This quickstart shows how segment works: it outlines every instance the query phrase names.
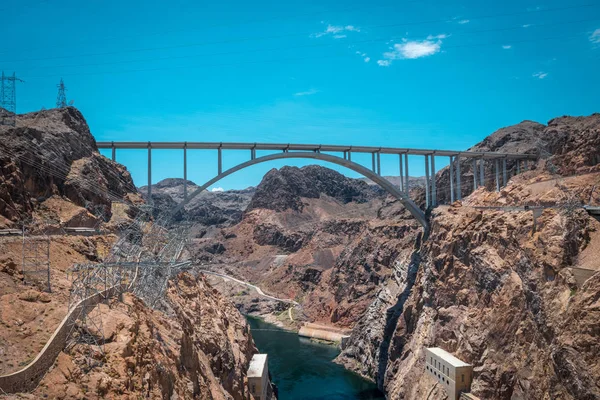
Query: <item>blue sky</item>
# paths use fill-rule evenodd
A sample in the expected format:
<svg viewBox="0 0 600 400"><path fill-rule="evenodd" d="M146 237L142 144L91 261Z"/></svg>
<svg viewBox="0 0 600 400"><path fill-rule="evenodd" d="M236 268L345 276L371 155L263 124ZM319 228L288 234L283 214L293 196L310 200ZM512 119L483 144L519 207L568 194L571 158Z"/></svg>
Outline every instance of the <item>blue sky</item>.
<svg viewBox="0 0 600 400"><path fill-rule="evenodd" d="M0 5L3 16L0 69L16 73L27 82L18 86L18 113L54 107L57 82L64 77L68 97L84 114L97 140L294 142L453 149L466 149L497 129L527 119L543 122L560 115L586 115L600 111L600 2L588 0L571 1L541 0L491 2L447 0L344 2L327 0L295 2L236 1L198 2L189 0L65 1L26 0ZM216 174L216 152L190 151L188 177L200 184ZM182 175L181 152L155 151L153 155L153 181ZM256 185L267 170L285 165L277 161L243 170L216 184L227 189ZM145 151L119 151L116 158L130 169L137 185L146 185ZM224 169L249 157L249 153L224 152ZM382 157L382 174L397 175L397 157ZM411 174L423 175L423 160L411 159ZM354 158L369 167L369 156ZM352 172L335 168L354 177Z"/></svg>

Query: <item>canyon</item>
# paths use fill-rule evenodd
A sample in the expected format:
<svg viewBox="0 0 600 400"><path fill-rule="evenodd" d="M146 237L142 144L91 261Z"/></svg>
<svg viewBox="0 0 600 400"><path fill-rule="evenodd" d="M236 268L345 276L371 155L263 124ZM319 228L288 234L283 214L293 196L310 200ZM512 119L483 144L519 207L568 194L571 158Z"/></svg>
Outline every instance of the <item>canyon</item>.
<svg viewBox="0 0 600 400"><path fill-rule="evenodd" d="M83 345L67 347L33 393L0 397L101 398L129 398L138 394L153 398L250 399L246 372L252 355L258 352L243 314L256 315L293 331L308 322L339 328L350 336L336 362L374 383L391 399L444 398L444 391L425 372L425 347L441 347L475 367L471 393L483 399L600 399L600 367L597 355L600 342L600 274L594 272L583 284L576 281L573 269L600 270L600 222L588 214L581 205L600 205L600 113L585 117L560 117L543 124L528 121L498 130L468 150L541 154L537 162L509 179L508 185L495 192L492 163L486 165L486 186L475 189L468 160L461 163L462 200L451 203L448 191L438 191L440 206L426 211L431 228L426 232L395 198L365 180L350 178L321 166L285 167L269 171L254 189L204 193L186 206L181 218L194 224L185 252L193 266L170 277L165 295L169 309L154 309L129 292L98 307L106 341L101 367L86 369ZM0 222L2 229L21 229L22 220L32 234L50 233L51 294L29 283L20 270L21 243L18 237L1 237L0 282L0 375L18 370L37 354L67 311L70 284L66 272L76 263L102 261L123 227L135 217L138 207L148 201L144 188L136 188L127 168L100 155L83 116L73 107L18 116L17 128L0 127ZM183 200L183 180L174 178L153 184L152 203L171 208ZM420 207L425 208L424 180L411 177L410 195ZM100 227L93 236L64 235L65 226ZM437 188L449 187L450 172L447 166L436 173ZM268 299L250 287L214 274L226 275L258 287L264 294L290 302ZM188 180L188 190L196 185Z"/></svg>

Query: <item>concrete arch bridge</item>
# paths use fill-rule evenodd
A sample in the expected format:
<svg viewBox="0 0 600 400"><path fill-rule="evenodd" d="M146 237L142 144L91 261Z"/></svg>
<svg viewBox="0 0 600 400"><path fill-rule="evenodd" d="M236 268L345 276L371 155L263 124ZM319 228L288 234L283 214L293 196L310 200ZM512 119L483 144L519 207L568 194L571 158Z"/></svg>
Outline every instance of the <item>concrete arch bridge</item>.
<svg viewBox="0 0 600 400"><path fill-rule="evenodd" d="M98 149L111 149L112 160L116 161L117 149L147 149L148 159L148 197L151 197L152 165L152 151L182 149L182 161L184 184L184 200L175 211L182 209L190 200L220 180L242 169L264 162L283 159L312 159L328 162L342 166L354 171L371 180L399 200L424 228L429 228L424 213L410 198L408 189L409 169L408 156L424 156L426 183L425 188L426 200L426 207L437 207L437 193L435 161L437 157L449 157L450 164L450 188L444 188L450 191L452 200L462 198L460 160L464 158L472 160L474 188L484 184L484 162L493 162L495 166L495 181L497 190L507 182L507 160L516 161L517 173L528 168L528 162L537 160L537 155L508 153L456 151L450 150L331 145L290 144L202 142L97 142ZM188 195L187 188L187 149L192 150L214 150L218 152L217 165L217 175ZM399 156L399 170L400 182L397 186L381 176L381 154L390 154ZM224 150L249 150L249 160L224 171L222 165ZM364 153L371 154L372 164L370 169L352 160L352 153ZM255 156L257 151L269 151L273 153L259 157Z"/></svg>

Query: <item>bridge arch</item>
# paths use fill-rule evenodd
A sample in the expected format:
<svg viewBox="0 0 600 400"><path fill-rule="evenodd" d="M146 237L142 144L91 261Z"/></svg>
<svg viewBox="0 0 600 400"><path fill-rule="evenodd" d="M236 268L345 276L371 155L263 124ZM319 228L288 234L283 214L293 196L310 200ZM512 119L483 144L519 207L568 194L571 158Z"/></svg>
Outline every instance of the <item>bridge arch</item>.
<svg viewBox="0 0 600 400"><path fill-rule="evenodd" d="M409 197L384 178L359 164L343 158L317 152L282 152L255 158L228 169L207 182L193 192L181 203L177 207L174 211L175 214L182 209L193 198L220 180L242 169L261 163L275 160L296 158L320 160L343 166L360 174L374 182L400 201L405 207L426 230L428 229L428 224L424 213Z"/></svg>

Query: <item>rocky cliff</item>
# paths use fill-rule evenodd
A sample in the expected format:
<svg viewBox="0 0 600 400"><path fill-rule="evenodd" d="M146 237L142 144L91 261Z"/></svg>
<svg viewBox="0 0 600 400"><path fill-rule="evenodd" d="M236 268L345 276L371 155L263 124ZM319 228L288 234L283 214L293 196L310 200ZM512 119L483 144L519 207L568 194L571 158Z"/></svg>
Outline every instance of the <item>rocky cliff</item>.
<svg viewBox="0 0 600 400"><path fill-rule="evenodd" d="M98 152L95 141L81 113L72 107L63 108L21 115L17 117L17 127L0 127L0 179L2 183L0 191L0 213L5 219L4 224L9 225L21 219L30 217L33 210L41 203L51 196L63 196L78 206L92 208L98 206L107 219L111 214L111 202L121 200L127 195L137 193L130 175L124 167L101 156Z"/></svg>
<svg viewBox="0 0 600 400"><path fill-rule="evenodd" d="M541 139L548 154L530 171L517 176L499 194L480 188L459 204L449 207L440 207L432 212L430 237L396 270L396 283L383 289L354 330L349 346L337 360L350 368L377 381L390 398L421 399L431 393L436 399L444 393L424 371L424 347L439 346L474 365L473 393L485 399L594 399L600 397L599 368L596 354L599 344L598 273L579 288L575 282L570 268L584 267L600 270L598 264L589 261L600 252L599 224L581 208L581 203L600 204L600 195L596 189L600 178L599 153L600 119L597 114L586 118L562 118L550 121L548 126L527 122L497 132L478 145L476 149L508 151L533 151ZM534 220L532 212L478 209L473 206L492 204L518 205L527 204L555 205ZM442 171L438 176L438 186L447 175ZM575 172L578 176L560 177Z"/></svg>

